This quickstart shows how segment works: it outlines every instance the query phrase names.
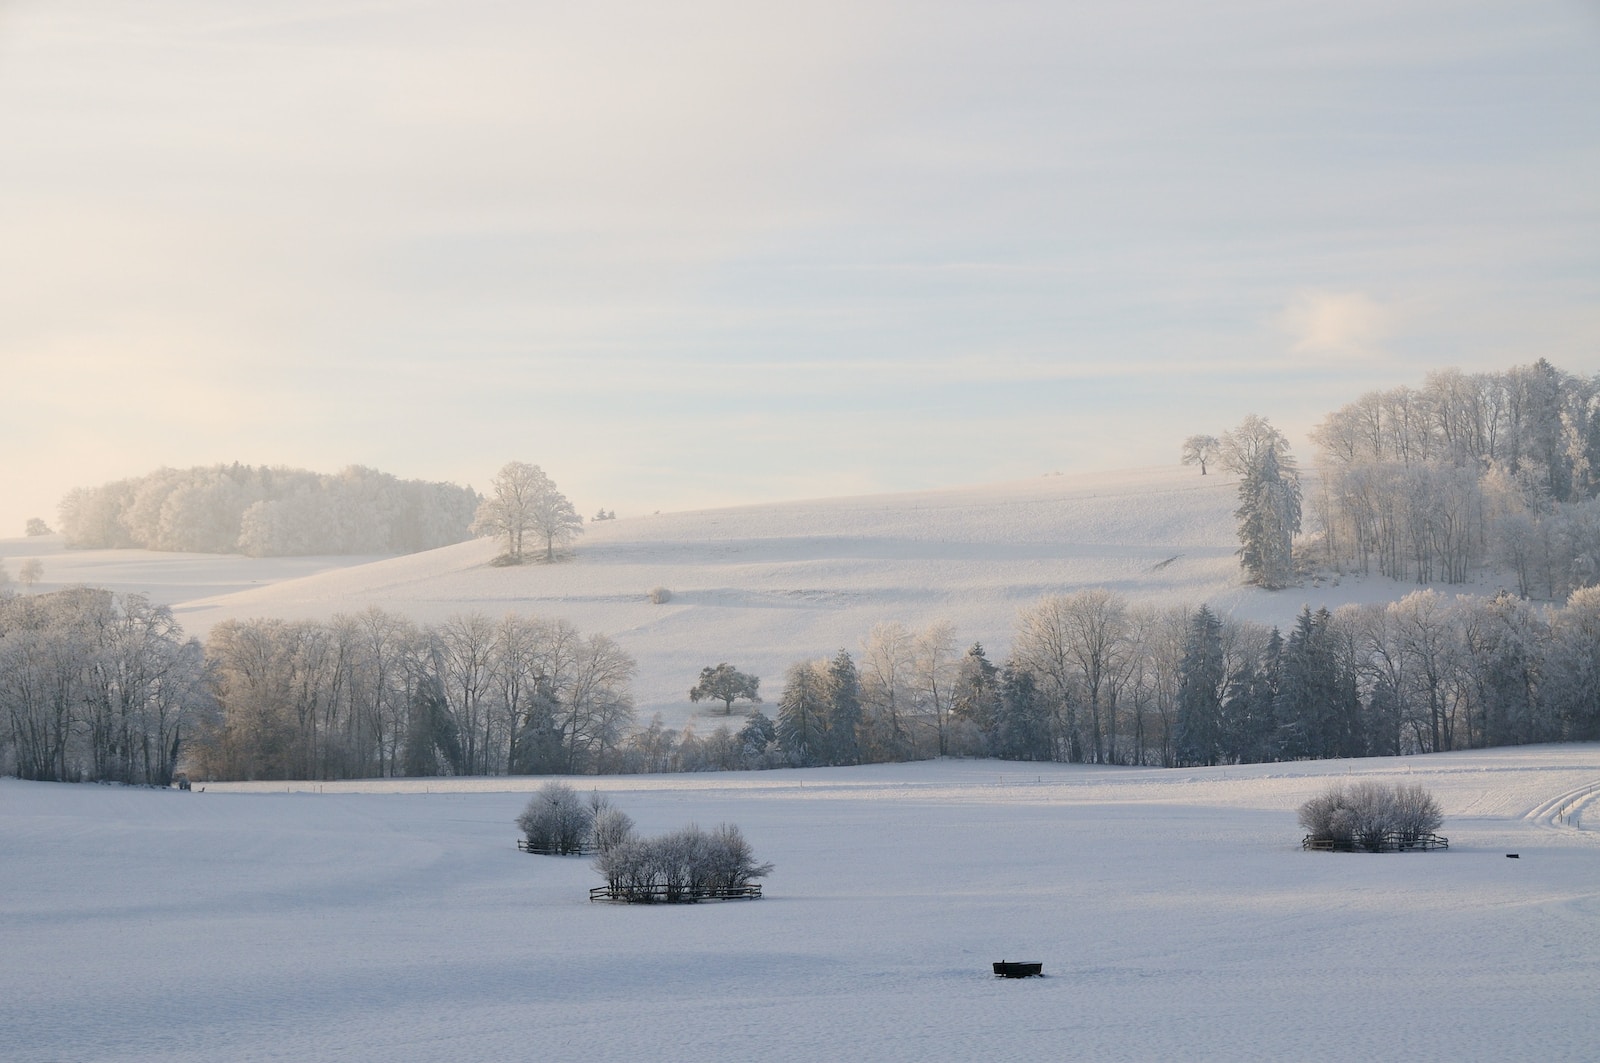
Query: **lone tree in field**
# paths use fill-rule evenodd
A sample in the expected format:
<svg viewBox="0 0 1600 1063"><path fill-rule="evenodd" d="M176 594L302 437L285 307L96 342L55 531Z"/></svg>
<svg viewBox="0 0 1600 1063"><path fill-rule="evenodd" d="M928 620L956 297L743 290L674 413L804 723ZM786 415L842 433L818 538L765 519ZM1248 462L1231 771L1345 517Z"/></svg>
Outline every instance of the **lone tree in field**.
<svg viewBox="0 0 1600 1063"><path fill-rule="evenodd" d="M1197 434L1190 437L1184 441L1182 451L1182 464L1187 465L1198 465L1202 476L1207 475L1207 464L1217 456L1219 445L1217 438L1211 435Z"/></svg>
<svg viewBox="0 0 1600 1063"><path fill-rule="evenodd" d="M476 534L502 536L506 544L505 561L519 565L525 560L524 539L530 536L545 543L545 561L553 561L555 548L583 531L583 522L572 504L557 488L539 466L520 462L509 462L493 479L493 495L483 501L476 514L472 529Z"/></svg>
<svg viewBox="0 0 1600 1063"><path fill-rule="evenodd" d="M731 705L736 700L747 700L758 705L762 700L758 692L760 678L744 673L724 661L713 667L703 668L697 683L689 692L690 701L697 702L704 700L722 701L725 706L725 715L731 715Z"/></svg>

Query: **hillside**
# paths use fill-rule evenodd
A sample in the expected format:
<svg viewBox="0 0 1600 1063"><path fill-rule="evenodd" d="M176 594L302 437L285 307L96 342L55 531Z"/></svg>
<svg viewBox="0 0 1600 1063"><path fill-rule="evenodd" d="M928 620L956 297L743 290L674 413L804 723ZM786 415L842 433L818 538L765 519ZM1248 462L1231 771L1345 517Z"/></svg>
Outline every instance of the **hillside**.
<svg viewBox="0 0 1600 1063"><path fill-rule="evenodd" d="M1017 610L1049 594L1106 586L1136 603L1192 606L1205 601L1222 614L1287 626L1302 607L1399 598L1415 587L1382 579L1322 581L1274 593L1240 585L1234 538L1235 481L1178 467L1161 467L891 495L846 497L618 519L589 525L570 555L554 564L499 569L488 564L499 548L488 539L387 559L314 558L258 559L128 551L64 551L51 538L0 543L11 564L31 554L45 562L43 589L80 582L142 592L172 605L187 631L202 636L221 620L264 617L321 619L374 606L429 622L472 609L494 617L509 611L568 619L583 631L609 634L640 662L634 690L642 720L659 711L671 726L702 710L685 697L702 666L726 660L762 677L771 701L789 663L856 647L876 623L896 620L916 629L941 618L954 622L962 646L981 640L997 660L1006 653ZM648 593L659 586L672 592L667 604L651 604Z"/></svg>

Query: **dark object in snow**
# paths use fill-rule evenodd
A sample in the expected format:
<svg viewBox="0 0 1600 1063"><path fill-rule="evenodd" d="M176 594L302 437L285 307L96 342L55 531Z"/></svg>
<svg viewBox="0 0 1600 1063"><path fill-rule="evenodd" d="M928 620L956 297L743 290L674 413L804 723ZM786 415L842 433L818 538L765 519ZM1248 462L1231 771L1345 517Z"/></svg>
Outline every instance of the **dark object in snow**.
<svg viewBox="0 0 1600 1063"><path fill-rule="evenodd" d="M180 773L175 778L179 791L191 791L191 783L186 774Z"/></svg>
<svg viewBox="0 0 1600 1063"><path fill-rule="evenodd" d="M994 976L1009 978L1022 978L1042 975L1042 962L1006 961L996 961L992 963Z"/></svg>
<svg viewBox="0 0 1600 1063"><path fill-rule="evenodd" d="M1520 859L1520 854L1516 853L1506 853L1507 858L1516 859Z"/></svg>

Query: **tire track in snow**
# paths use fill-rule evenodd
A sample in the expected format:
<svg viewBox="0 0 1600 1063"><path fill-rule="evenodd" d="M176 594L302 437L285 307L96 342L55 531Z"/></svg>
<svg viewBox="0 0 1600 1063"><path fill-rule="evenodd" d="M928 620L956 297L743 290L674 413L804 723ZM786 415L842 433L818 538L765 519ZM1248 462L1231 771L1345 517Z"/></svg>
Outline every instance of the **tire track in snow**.
<svg viewBox="0 0 1600 1063"><path fill-rule="evenodd" d="M1596 781L1569 790L1538 805L1523 814L1523 819L1553 829L1581 830L1581 812L1584 807L1600 798L1600 781Z"/></svg>

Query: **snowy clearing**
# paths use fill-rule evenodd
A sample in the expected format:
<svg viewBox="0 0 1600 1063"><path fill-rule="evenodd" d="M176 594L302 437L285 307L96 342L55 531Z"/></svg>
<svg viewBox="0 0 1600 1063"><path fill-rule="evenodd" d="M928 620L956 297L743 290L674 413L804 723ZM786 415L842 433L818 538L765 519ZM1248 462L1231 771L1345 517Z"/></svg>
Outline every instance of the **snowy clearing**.
<svg viewBox="0 0 1600 1063"><path fill-rule="evenodd" d="M735 821L774 871L762 900L679 907L589 905L590 861L519 854L512 821L541 779L401 780L335 784L211 784L195 793L0 781L0 905L8 957L0 972L0 1037L15 1060L639 1060L1080 1058L1146 1060L1590 1059L1593 989L1600 971L1600 850L1582 815L1600 796L1600 746L1512 748L1414 758L1161 771L969 760L756 773L574 780L604 790L649 833ZM1294 809L1332 780L1353 776L1423 783L1444 805L1449 852L1395 855L1301 853ZM1043 960L1046 978L1009 982L989 974L994 959Z"/></svg>

